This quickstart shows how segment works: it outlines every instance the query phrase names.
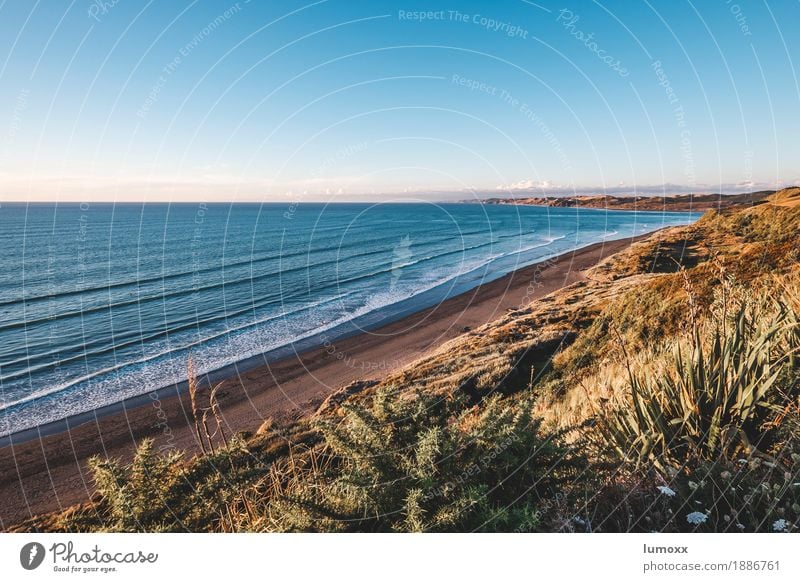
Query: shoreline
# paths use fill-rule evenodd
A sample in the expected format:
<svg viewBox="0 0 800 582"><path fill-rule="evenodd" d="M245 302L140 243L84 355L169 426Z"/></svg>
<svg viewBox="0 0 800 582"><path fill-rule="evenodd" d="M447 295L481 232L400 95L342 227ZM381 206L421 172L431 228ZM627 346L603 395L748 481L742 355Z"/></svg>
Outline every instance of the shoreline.
<svg viewBox="0 0 800 582"><path fill-rule="evenodd" d="M200 378L202 383L224 381L218 396L227 430L255 432L267 418L281 423L313 413L326 397L355 380L373 380L410 363L454 337L499 317L505 312L584 278L582 272L633 243L651 236L652 232L634 237L599 242L518 269L429 307L371 329L298 349L290 344L287 356L269 362L261 355L224 367ZM197 451L186 381L1 438L0 448L0 530L38 514L52 512L88 500L94 488L86 466L86 460L94 454L129 459L141 438L153 438L158 450L185 450L189 455Z"/></svg>
<svg viewBox="0 0 800 582"><path fill-rule="evenodd" d="M207 387L264 366L268 366L292 356L317 349L327 342L340 342L353 336L377 331L396 322L432 308L428 306L415 305L415 300L436 291L435 287L421 293L339 324L333 328L316 332L290 343L213 368L197 375L201 387ZM0 449L76 429L82 425L107 416L148 404L154 400L175 397L188 391L188 380L182 380L91 409L69 414L65 417L0 435ZM509 272L495 274L486 278L481 284L438 301L432 307L486 286L515 272L547 263L603 244L607 245L623 239L608 238L567 252L545 257L533 263L521 265ZM388 308L398 309L396 313L381 321L369 323L371 318ZM634 236L634 240L651 235L658 230ZM604 211L596 208L586 208L582 210Z"/></svg>

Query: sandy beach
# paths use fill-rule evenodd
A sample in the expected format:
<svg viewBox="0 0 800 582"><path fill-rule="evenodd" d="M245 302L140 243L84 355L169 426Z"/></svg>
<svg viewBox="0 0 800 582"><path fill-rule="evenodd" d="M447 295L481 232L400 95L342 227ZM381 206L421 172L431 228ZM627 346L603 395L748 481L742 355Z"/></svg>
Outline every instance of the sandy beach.
<svg viewBox="0 0 800 582"><path fill-rule="evenodd" d="M229 432L254 431L268 418L280 422L312 413L329 394L355 380L381 377L391 370L401 367L465 331L491 321L506 311L583 278L583 272L603 258L621 250L637 239L626 239L596 244L536 265L529 266L424 310L374 330L322 345L274 362L228 375L220 394L220 402ZM33 515L56 511L87 500L93 491L91 476L86 468L86 460L94 455L128 458L138 442L145 437L153 438L158 448L187 450L191 455L196 449L188 396L178 387L136 398L95 414L67 421L23 441L0 448L0 528L5 530Z"/></svg>

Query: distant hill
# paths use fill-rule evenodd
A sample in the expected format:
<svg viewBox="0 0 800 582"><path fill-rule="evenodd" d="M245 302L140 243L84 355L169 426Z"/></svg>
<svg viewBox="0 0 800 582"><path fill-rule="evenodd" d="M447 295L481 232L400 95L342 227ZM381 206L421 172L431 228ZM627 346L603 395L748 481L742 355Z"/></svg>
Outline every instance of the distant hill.
<svg viewBox="0 0 800 582"><path fill-rule="evenodd" d="M712 194L694 194L659 196L623 196L601 195L585 195L570 197L554 197L550 196L522 198L494 198L486 200L483 204L507 204L561 207L576 207L652 211L702 211L714 209L718 210L738 206L750 206L762 203L777 193L773 191L759 191L750 193L732 195ZM794 195L796 199L800 188L781 190L782 193L791 190L796 191Z"/></svg>

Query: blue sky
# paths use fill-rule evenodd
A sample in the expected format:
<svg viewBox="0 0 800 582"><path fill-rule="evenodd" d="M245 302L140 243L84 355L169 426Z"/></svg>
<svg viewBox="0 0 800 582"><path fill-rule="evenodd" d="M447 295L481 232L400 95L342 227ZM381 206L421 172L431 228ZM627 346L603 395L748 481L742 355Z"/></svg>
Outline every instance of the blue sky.
<svg viewBox="0 0 800 582"><path fill-rule="evenodd" d="M0 0L0 200L343 200L425 198L451 199L511 192L736 191L796 183L800 176L800 84L800 41L792 27L800 20L799 2L668 1L536 2L505 0L494 2L275 1L149 2L126 0Z"/></svg>

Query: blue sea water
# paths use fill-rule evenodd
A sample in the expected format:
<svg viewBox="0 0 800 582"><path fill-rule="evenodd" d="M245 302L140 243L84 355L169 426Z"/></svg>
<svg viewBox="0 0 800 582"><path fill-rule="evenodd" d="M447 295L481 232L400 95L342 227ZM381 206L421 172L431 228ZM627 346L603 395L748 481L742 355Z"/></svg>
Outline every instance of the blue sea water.
<svg viewBox="0 0 800 582"><path fill-rule="evenodd" d="M456 204L90 204L2 204L0 214L0 436L116 402L184 380L190 353L200 374L304 340L342 335L379 325L499 277L515 269L598 241L625 238L667 226L693 222L698 214Z"/></svg>

